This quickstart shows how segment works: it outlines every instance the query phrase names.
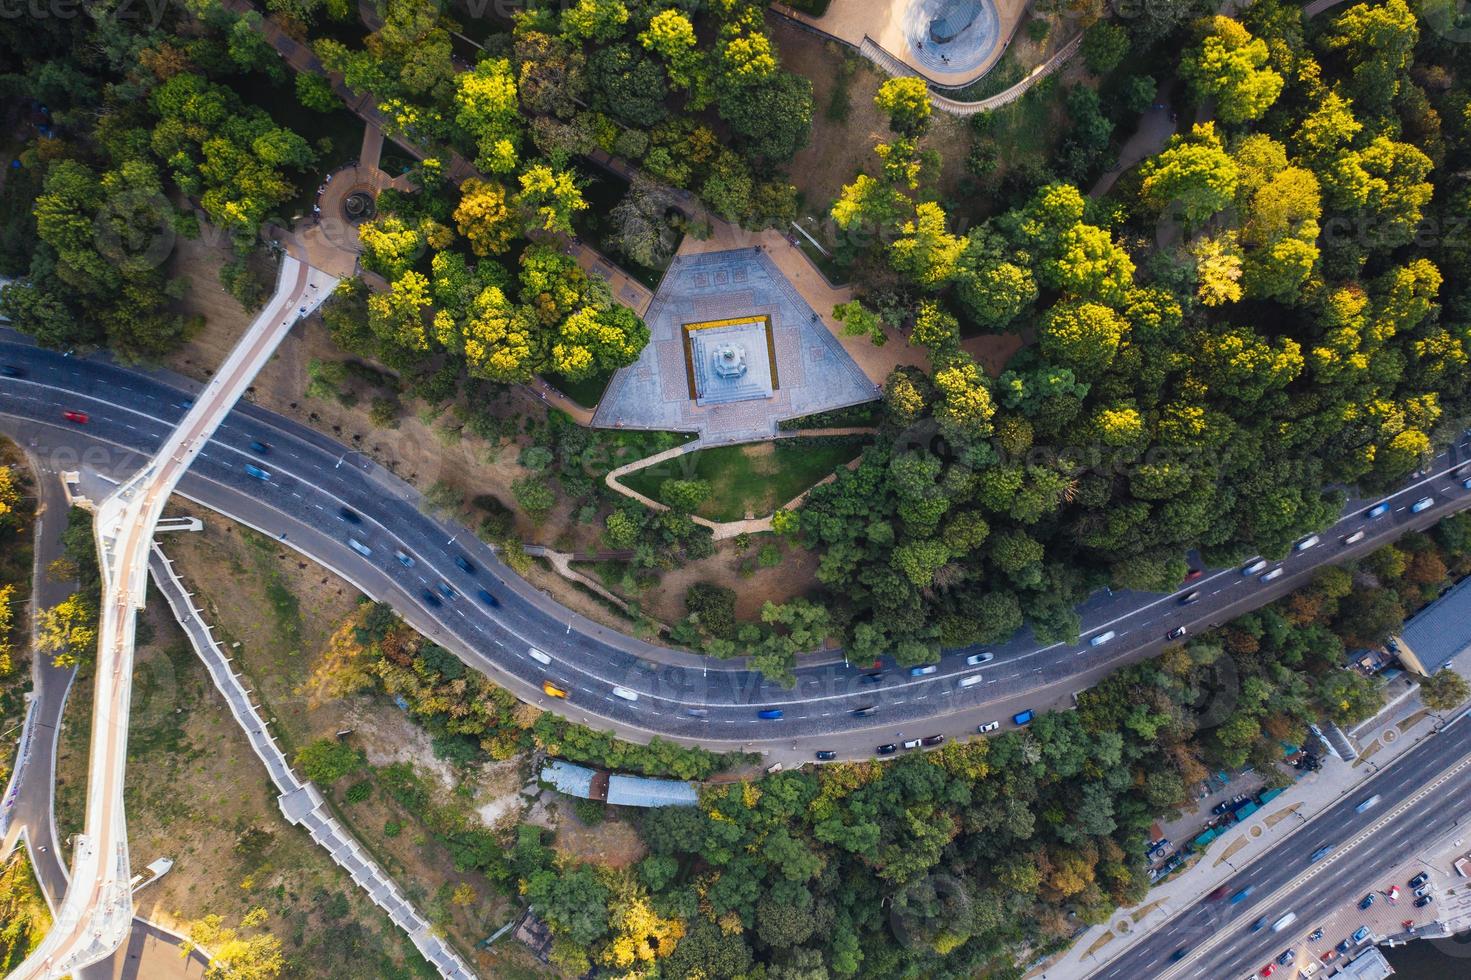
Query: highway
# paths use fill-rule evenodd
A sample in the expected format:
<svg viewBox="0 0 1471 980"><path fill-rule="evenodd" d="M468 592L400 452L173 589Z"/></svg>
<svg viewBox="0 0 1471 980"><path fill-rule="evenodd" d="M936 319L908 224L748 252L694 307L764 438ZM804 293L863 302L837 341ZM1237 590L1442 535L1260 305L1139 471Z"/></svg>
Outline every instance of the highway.
<svg viewBox="0 0 1471 980"><path fill-rule="evenodd" d="M1334 909L1353 904L1371 890L1386 887L1385 874L1471 814L1471 722L1462 718L1413 749L1228 880L1219 899L1203 898L1164 923L1149 936L1092 975L1100 980L1148 977L1163 980L1229 980L1253 975L1289 947L1303 949L1303 940ZM1270 925L1290 911L1297 919L1281 932L1273 932ZM1372 794L1380 795L1382 803L1359 814L1354 808ZM1233 905L1228 899L1247 887L1254 889L1247 898ZM1315 863L1311 855L1326 845L1334 849ZM1264 916L1269 924L1254 933L1250 927ZM1324 936L1334 944L1347 936ZM1186 952L1179 961L1172 959L1180 949Z"/></svg>
<svg viewBox="0 0 1471 980"><path fill-rule="evenodd" d="M810 758L813 749L835 749L841 758L872 757L876 744L937 733L960 736L980 722L1005 721L1014 710L1059 704L1116 666L1159 652L1171 627L1216 624L1292 590L1320 564L1362 552L1471 504L1471 496L1448 473L1469 456L1464 442L1389 499L1391 512L1373 521L1362 516L1370 501L1354 501L1342 522L1323 532L1321 545L1286 558L1282 577L1266 585L1234 568L1209 573L1180 591L1199 590L1200 601L1182 607L1177 597L1125 592L1094 596L1080 608L1085 629L1081 643L1038 645L1027 632L989 648L997 656L983 667L966 666L965 651L948 651L934 675L914 678L890 664L877 684L835 652L803 659L793 690L768 683L738 662L716 661L623 636L566 610L504 567L471 532L420 513L417 492L362 454L289 419L242 403L226 418L179 485L181 494L265 532L342 575L367 594L393 604L412 624L526 700L642 741L655 734L718 749L763 748L774 758ZM74 358L39 349L0 337L0 363L16 365L26 376L0 379L0 417L11 417L10 428L48 454L51 468L87 466L123 479L153 453L182 416L194 384L170 375L123 369L97 357ZM543 679L571 692L564 704L542 694ZM68 407L90 413L87 425L68 424L60 415ZM454 590L455 599L425 600L441 582ZM614 685L638 692L635 703L612 696ZM1432 496L1432 507L1416 515L1409 508L1420 497ZM1096 648L1086 641L1104 629L1117 635ZM1367 536L1350 548L1341 539L1362 528ZM545 668L529 656L533 646L553 660ZM265 481L246 475L247 462L270 474ZM476 597L482 587L497 599L493 608ZM780 709L781 719L759 720L762 709ZM414 558L410 569L393 557L397 549ZM455 566L456 555L473 564L470 575ZM359 555L347 543L355 538L372 553ZM853 710L871 706L873 714L855 718Z"/></svg>

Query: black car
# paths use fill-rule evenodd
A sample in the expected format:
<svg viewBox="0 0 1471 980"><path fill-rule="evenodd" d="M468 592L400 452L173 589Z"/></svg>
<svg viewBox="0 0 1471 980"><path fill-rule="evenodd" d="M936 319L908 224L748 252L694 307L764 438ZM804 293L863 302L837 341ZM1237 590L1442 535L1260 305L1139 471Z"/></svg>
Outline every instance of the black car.
<svg viewBox="0 0 1471 980"><path fill-rule="evenodd" d="M922 738L922 744L926 746L936 746L942 744L946 737L942 734L938 734Z"/></svg>
<svg viewBox="0 0 1471 980"><path fill-rule="evenodd" d="M361 517L349 508L345 506L339 508L339 513L342 519L352 524L361 524Z"/></svg>
<svg viewBox="0 0 1471 980"><path fill-rule="evenodd" d="M861 679L863 683L879 683L882 679L884 675L882 671L873 671L864 674Z"/></svg>
<svg viewBox="0 0 1471 980"><path fill-rule="evenodd" d="M1169 958L1169 962L1178 962L1184 958L1188 951L1188 947L1182 947L1173 952Z"/></svg>
<svg viewBox="0 0 1471 980"><path fill-rule="evenodd" d="M435 585L439 592L447 599L453 600L457 597L457 593L449 586L445 583L441 581Z"/></svg>
<svg viewBox="0 0 1471 980"><path fill-rule="evenodd" d="M1178 604L1183 605L1194 603L1200 599L1200 590L1193 590L1179 597Z"/></svg>
<svg viewBox="0 0 1471 980"><path fill-rule="evenodd" d="M482 602L491 607L499 607L499 601L488 591L482 588L477 591L478 596Z"/></svg>
<svg viewBox="0 0 1471 980"><path fill-rule="evenodd" d="M1166 640L1172 640L1180 638L1186 635L1187 628L1183 626L1179 626L1169 631L1166 635Z"/></svg>
<svg viewBox="0 0 1471 980"><path fill-rule="evenodd" d="M456 554L453 560L458 567L467 574L475 574L475 566L462 556Z"/></svg>
<svg viewBox="0 0 1471 980"><path fill-rule="evenodd" d="M856 717L866 717L875 713L877 709L877 705L868 705L853 710L852 715Z"/></svg>
<svg viewBox="0 0 1471 980"><path fill-rule="evenodd" d="M825 750L815 752L816 759L820 761L830 761L836 759L836 755L835 751Z"/></svg>
<svg viewBox="0 0 1471 980"><path fill-rule="evenodd" d="M1414 902L1414 906L1417 908L1422 908L1428 905L1434 901L1434 897L1428 894L1421 897Z"/></svg>
<svg viewBox="0 0 1471 980"><path fill-rule="evenodd" d="M270 446L258 440L253 440L248 444L251 451L259 455L265 455L269 453Z"/></svg>
<svg viewBox="0 0 1471 980"><path fill-rule="evenodd" d="M1422 872L1408 882L1408 886L1412 889L1417 888L1429 881L1429 877L1428 873Z"/></svg>
<svg viewBox="0 0 1471 980"><path fill-rule="evenodd" d="M6 364L0 366L0 375L12 378L22 378L26 375L21 368L13 365Z"/></svg>
<svg viewBox="0 0 1471 980"><path fill-rule="evenodd" d="M877 753L880 755L887 755L895 753L897 750L897 745L893 743L886 743L877 747Z"/></svg>
<svg viewBox="0 0 1471 980"><path fill-rule="evenodd" d="M429 589L423 589L421 592L421 597L426 604L433 608L440 608L442 605L442 600Z"/></svg>

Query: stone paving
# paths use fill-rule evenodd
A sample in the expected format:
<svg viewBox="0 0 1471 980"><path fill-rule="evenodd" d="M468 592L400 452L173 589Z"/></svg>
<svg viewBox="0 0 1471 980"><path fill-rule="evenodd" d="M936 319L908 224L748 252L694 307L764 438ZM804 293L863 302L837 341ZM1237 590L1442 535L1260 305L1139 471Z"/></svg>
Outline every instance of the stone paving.
<svg viewBox="0 0 1471 980"><path fill-rule="evenodd" d="M744 249L677 256L646 316L652 338L637 362L616 372L594 415L593 424L598 427L685 431L698 432L705 446L763 440L776 436L778 421L874 400L880 392L760 246ZM778 382L770 397L701 406L691 395L684 329L689 324L728 319L753 320L769 316Z"/></svg>

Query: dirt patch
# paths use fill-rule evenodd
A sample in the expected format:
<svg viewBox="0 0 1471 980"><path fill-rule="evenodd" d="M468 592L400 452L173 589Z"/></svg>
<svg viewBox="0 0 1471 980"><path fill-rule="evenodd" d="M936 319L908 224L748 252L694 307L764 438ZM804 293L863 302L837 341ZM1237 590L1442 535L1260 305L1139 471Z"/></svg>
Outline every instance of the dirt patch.
<svg viewBox="0 0 1471 980"><path fill-rule="evenodd" d="M1152 912L1163 905L1163 901L1155 901L1133 912L1130 917L1135 924L1139 923Z"/></svg>
<svg viewBox="0 0 1471 980"><path fill-rule="evenodd" d="M1428 710L1423 709L1418 711L1397 723L1396 728L1398 732L1402 734L1413 727L1430 714Z"/></svg>
<svg viewBox="0 0 1471 980"><path fill-rule="evenodd" d="M1018 351L1032 341L1020 334L1005 333L992 335L982 335L964 339L961 343L961 348L971 355L991 377L996 378L1004 371L1007 363Z"/></svg>
<svg viewBox="0 0 1471 980"><path fill-rule="evenodd" d="M1109 930L1102 936L1090 947L1085 955L1090 956L1094 954L1106 946L1116 937L1113 931Z"/></svg>
<svg viewBox="0 0 1471 980"><path fill-rule="evenodd" d="M1215 866L1219 866L1227 861L1248 844L1248 840L1244 835L1233 841L1215 860Z"/></svg>
<svg viewBox="0 0 1471 980"><path fill-rule="evenodd" d="M1356 768L1364 764L1375 754L1383 748L1383 743L1377 738L1362 750L1360 756L1353 762L1352 766Z"/></svg>
<svg viewBox="0 0 1471 980"><path fill-rule="evenodd" d="M631 866L646 855L647 849L631 824L614 816L622 808L606 808L607 817L594 824L585 823L574 810L569 799L559 797L554 804L556 825L553 846L560 854L578 861L596 863L607 867L622 868Z"/></svg>
<svg viewBox="0 0 1471 980"><path fill-rule="evenodd" d="M1296 803L1284 809L1270 815L1265 819L1265 823L1268 829L1275 827L1278 823L1296 813L1302 805L1301 803Z"/></svg>

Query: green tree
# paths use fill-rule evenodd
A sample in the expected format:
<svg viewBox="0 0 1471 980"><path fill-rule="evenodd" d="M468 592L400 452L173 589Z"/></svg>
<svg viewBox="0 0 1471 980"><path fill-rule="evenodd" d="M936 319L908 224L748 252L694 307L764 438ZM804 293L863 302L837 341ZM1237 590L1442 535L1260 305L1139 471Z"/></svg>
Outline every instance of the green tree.
<svg viewBox="0 0 1471 980"><path fill-rule="evenodd" d="M1471 687L1462 675L1451 669L1445 668L1428 677L1420 679L1420 692L1423 703L1433 711L1443 712L1452 710L1471 698Z"/></svg>
<svg viewBox="0 0 1471 980"><path fill-rule="evenodd" d="M887 79L880 87L875 97L875 105L888 116L890 128L895 132L911 136L922 134L928 125L932 109L927 82L913 75Z"/></svg>
<svg viewBox="0 0 1471 980"><path fill-rule="evenodd" d="M1218 117L1224 122L1234 124L1260 118L1280 95L1284 84L1282 76L1268 65L1269 53L1266 42L1253 36L1238 22L1221 14L1201 21L1199 47L1187 49L1181 61L1181 73L1193 86L1199 98L1215 98Z"/></svg>
<svg viewBox="0 0 1471 980"><path fill-rule="evenodd" d="M1238 180L1237 165L1227 153L1212 123L1196 124L1189 134L1175 134L1162 153L1146 162L1141 169L1141 195L1150 206L1182 219L1191 226L1197 225L1221 210L1232 201L1236 193Z"/></svg>
<svg viewBox="0 0 1471 980"><path fill-rule="evenodd" d="M362 754L347 744L336 739L319 738L305 744L296 751L294 761L302 770L307 779L326 787L360 769L363 764Z"/></svg>

